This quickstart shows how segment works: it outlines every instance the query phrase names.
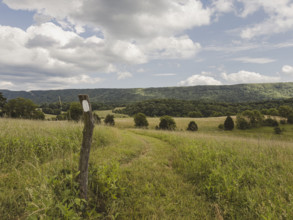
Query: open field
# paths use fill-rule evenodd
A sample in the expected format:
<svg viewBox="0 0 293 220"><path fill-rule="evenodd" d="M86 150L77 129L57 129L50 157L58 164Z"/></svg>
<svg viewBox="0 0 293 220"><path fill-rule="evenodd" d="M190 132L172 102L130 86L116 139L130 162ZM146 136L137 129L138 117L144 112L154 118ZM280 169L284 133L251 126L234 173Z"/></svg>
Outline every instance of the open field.
<svg viewBox="0 0 293 220"><path fill-rule="evenodd" d="M150 129L134 129L133 118L115 118L115 128L99 125L95 127L90 161L89 188L90 199L85 209L85 204L79 200L74 179L77 175L78 157L81 141L83 124L64 121L40 121L0 119L0 219L144 219L293 219L293 125L282 125L285 130L282 135L275 135L272 128L266 127L243 131L222 131L217 128L219 124L224 122L224 118L202 118L198 119L182 118L175 118L178 129L173 132L158 131L153 129L159 122L159 118L148 118ZM187 123L194 119L199 127L199 132L186 132ZM83 215L80 210L86 210Z"/></svg>

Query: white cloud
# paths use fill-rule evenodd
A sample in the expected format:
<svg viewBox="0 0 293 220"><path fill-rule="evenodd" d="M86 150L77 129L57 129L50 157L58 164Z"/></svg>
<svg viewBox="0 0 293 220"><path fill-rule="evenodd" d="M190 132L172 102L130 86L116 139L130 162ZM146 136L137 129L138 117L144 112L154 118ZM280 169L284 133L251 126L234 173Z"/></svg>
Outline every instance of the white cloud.
<svg viewBox="0 0 293 220"><path fill-rule="evenodd" d="M131 78L132 76L133 75L129 72L118 72L117 75L117 79L120 80L128 78Z"/></svg>
<svg viewBox="0 0 293 220"><path fill-rule="evenodd" d="M245 39L251 39L258 36L265 36L285 32L293 29L293 5L292 1L288 0L280 0L276 1L266 0L249 0L251 1L243 0L237 0L244 5L244 9L240 14L241 17L246 17L252 14L261 9L267 14L268 18L261 22L257 24L253 24L252 26L249 26L241 31L240 36Z"/></svg>
<svg viewBox="0 0 293 220"><path fill-rule="evenodd" d="M204 85L220 85L223 84L219 81L213 78L214 77L199 75L193 75L185 80L178 83L179 86L187 86Z"/></svg>
<svg viewBox="0 0 293 220"><path fill-rule="evenodd" d="M221 74L222 78L230 84L234 84L257 83L263 83L276 82L280 81L280 77L271 76L261 75L260 73L252 72L241 70L240 72L228 74L226 73L225 72Z"/></svg>
<svg viewBox="0 0 293 220"><path fill-rule="evenodd" d="M21 81L25 86L25 82L35 83L39 78L46 82L55 79L66 86L68 84L77 84L74 82L85 83L98 83L101 81L96 79L91 75L102 73L110 73L119 71L114 65L118 63L137 64L146 62L146 58L137 46L128 42L120 41L110 42L95 36L84 38L73 32L63 30L51 22L29 27L26 31L8 26L0 26L0 53L3 54L0 58L0 63L1 67L0 72L1 79L7 78L6 81L10 81L16 84ZM88 76L89 80L83 77Z"/></svg>
<svg viewBox="0 0 293 220"><path fill-rule="evenodd" d="M234 11L234 0L214 0L212 4L213 8L216 12L226 13Z"/></svg>
<svg viewBox="0 0 293 220"><path fill-rule="evenodd" d="M79 84L94 84L98 83L102 81L102 79L98 77L95 77L93 78L87 75L79 75L81 76L67 77L52 77L48 78L48 82L51 83L65 83L70 85Z"/></svg>
<svg viewBox="0 0 293 220"><path fill-rule="evenodd" d="M293 67L288 65L284 65L282 68L282 71L283 73L291 75L292 74L293 76Z"/></svg>
<svg viewBox="0 0 293 220"><path fill-rule="evenodd" d="M0 53L9 55L0 57L0 63L3 68L0 71L0 75L11 73L24 76L28 72L35 75L66 77L76 77L82 73L90 76L97 73L121 72L116 67L124 64L131 65L143 64L155 59L184 59L193 57L201 50L201 46L183 33L187 30L196 27L210 24L211 10L204 7L200 0L169 0L147 1L135 1L123 0L119 1L107 0L72 0L69 5L67 0L54 0L50 1L40 0L4 0L3 3L16 10L29 10L35 12L34 19L36 23L25 30L15 28L0 26ZM99 31L99 36L83 37L79 35L87 28L92 28L92 31ZM124 77L117 74L120 79ZM49 21L54 21L57 25Z"/></svg>
<svg viewBox="0 0 293 220"><path fill-rule="evenodd" d="M169 38L163 37L159 37L154 39L147 44L142 46L142 49L150 58L155 59L175 59L182 58L180 59L189 58L193 56L201 50L201 47L199 43L194 43L188 36L184 35L185 36L177 37L167 37Z"/></svg>
<svg viewBox="0 0 293 220"><path fill-rule="evenodd" d="M72 26L88 26L99 29L108 36L119 39L124 38L151 38L161 36L168 36L180 33L187 29L190 29L197 26L208 25L210 22L211 10L205 9L200 0L168 0L146 1L136 1L122 0L118 1L112 0L72 0L69 5L67 0L3 0L3 2L13 9L18 9L36 11L40 14L54 17L58 21L67 23Z"/></svg>
<svg viewBox="0 0 293 220"><path fill-rule="evenodd" d="M245 63L263 64L271 63L276 61L276 60L268 58L260 58L244 57L238 57L240 58L235 58L232 60L239 61Z"/></svg>
<svg viewBox="0 0 293 220"><path fill-rule="evenodd" d="M0 88L3 89L11 89L12 88L14 84L12 82L6 81L0 81Z"/></svg>

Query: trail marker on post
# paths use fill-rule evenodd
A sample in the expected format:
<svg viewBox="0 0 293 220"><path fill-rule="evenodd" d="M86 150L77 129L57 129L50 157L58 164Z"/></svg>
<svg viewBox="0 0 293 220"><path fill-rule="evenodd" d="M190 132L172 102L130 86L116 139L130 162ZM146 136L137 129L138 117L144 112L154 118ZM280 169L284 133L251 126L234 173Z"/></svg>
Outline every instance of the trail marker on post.
<svg viewBox="0 0 293 220"><path fill-rule="evenodd" d="M82 146L81 147L79 165L79 171L80 171L78 179L80 186L80 194L81 198L87 200L88 176L88 166L90 151L91 146L92 142L92 138L94 127L94 121L88 95L78 95L81 104L83 108L84 125L83 134Z"/></svg>

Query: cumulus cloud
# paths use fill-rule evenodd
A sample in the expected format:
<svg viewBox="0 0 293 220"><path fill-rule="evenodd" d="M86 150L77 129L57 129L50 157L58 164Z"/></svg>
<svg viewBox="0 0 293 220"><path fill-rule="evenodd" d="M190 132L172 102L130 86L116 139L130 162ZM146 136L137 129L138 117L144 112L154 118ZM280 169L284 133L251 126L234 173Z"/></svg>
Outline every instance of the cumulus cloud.
<svg viewBox="0 0 293 220"><path fill-rule="evenodd" d="M68 84L75 84L75 82L86 83L97 83L101 81L95 80L91 75L98 73L106 73L117 72L116 63L140 64L146 62L146 58L139 47L131 43L122 41L109 42L104 39L94 36L87 38L83 38L71 31L64 31L61 27L49 22L35 26L31 26L25 31L18 28L14 28L7 26L0 26L0 53L4 55L0 57L0 63L1 67L0 74L2 80L9 75L10 79L16 81L20 78L24 81L37 82L37 78L41 78L49 83L51 79L56 79L61 84L61 80L65 86ZM83 76L89 76L88 80Z"/></svg>
<svg viewBox="0 0 293 220"><path fill-rule="evenodd" d="M185 30L198 26L206 25L210 23L211 11L203 7L201 1L197 0L168 0L146 1L136 1L122 0L118 1L112 0L72 0L69 5L67 0L53 0L49 1L43 0L2 0L12 9L35 10L40 14L51 16L72 26L89 26L101 30L107 35L117 38L151 38L159 36L167 36L180 33Z"/></svg>
<svg viewBox="0 0 293 220"><path fill-rule="evenodd" d="M242 84L249 83L265 83L276 82L280 81L280 77L270 76L263 75L259 73L241 70L240 72L228 74L224 72L221 75L224 80L230 84L239 84L244 83Z"/></svg>
<svg viewBox="0 0 293 220"><path fill-rule="evenodd" d="M293 5L292 1L286 0L273 1L269 0L249 0L251 1L243 0L237 0L242 3L244 7L242 12L240 14L241 17L246 17L260 10L262 10L266 13L268 17L262 22L247 27L241 31L240 36L245 39L251 39L255 37L260 36L275 34L285 32L293 29Z"/></svg>
<svg viewBox="0 0 293 220"><path fill-rule="evenodd" d="M215 12L226 13L234 11L234 0L214 0L212 4L213 10L217 11Z"/></svg>
<svg viewBox="0 0 293 220"><path fill-rule="evenodd" d="M220 85L223 84L219 81L213 78L214 77L199 75L193 75L185 80L178 83L179 86L187 86L204 85Z"/></svg>
<svg viewBox="0 0 293 220"><path fill-rule="evenodd" d="M201 47L199 43L194 43L188 36L184 35L185 36L177 37L178 38L172 37L159 37L154 39L147 44L141 47L143 51L145 51L148 56L153 59L165 59L188 58L193 56L200 51Z"/></svg>
<svg viewBox="0 0 293 220"><path fill-rule="evenodd" d="M282 67L282 71L283 73L291 75L292 74L293 76L293 67L289 65L285 65Z"/></svg>
<svg viewBox="0 0 293 220"><path fill-rule="evenodd" d="M121 71L115 67L123 64L132 65L143 64L155 59L185 59L193 57L201 50L200 44L190 39L184 32L192 28L210 24L210 19L213 13L198 0L160 0L156 1L102 0L72 0L69 5L68 0L2 0L6 5L15 10L27 10L35 12L34 19L35 23L26 30L15 28L0 26L0 45L4 44L0 49L1 54L10 54L0 58L1 67L0 74L13 73L17 75L27 72L46 76L73 77L83 74L90 76L97 73L118 73L118 80L130 76L121 74ZM81 33L87 28L97 34L90 37L82 37ZM66 84L71 80L64 80Z"/></svg>
<svg viewBox="0 0 293 220"><path fill-rule="evenodd" d="M12 82L6 81L0 81L0 85L1 89L11 89L12 88L14 84Z"/></svg>

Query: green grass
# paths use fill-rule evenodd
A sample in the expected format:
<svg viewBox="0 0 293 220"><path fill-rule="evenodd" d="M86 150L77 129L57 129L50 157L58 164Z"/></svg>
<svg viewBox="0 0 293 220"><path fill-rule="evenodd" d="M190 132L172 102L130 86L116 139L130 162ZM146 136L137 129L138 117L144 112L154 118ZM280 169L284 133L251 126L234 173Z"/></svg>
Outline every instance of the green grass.
<svg viewBox="0 0 293 220"><path fill-rule="evenodd" d="M149 129L134 129L133 118L115 118L116 127L100 126L95 127L90 158L89 189L89 199L87 206L79 199L77 186L75 181L81 144L83 124L65 121L41 121L0 119L0 219L152 219L293 219L293 125L282 125L285 130L281 135L275 135L272 128L266 127L249 130L222 131L217 128L218 124L223 123L226 118L175 118L178 130L171 132L158 131L153 129L159 122L159 118L148 118L150 124ZM199 127L199 132L189 132L185 131L190 120L195 120Z"/></svg>
<svg viewBox="0 0 293 220"><path fill-rule="evenodd" d="M196 186L195 191L197 195L205 198L204 200L219 207L220 215L227 219L274 219L281 218L285 219L293 215L292 194L293 196L293 146L291 141L277 141L262 139L236 137L231 139L224 137L208 135L204 136L200 134L191 135L187 133L178 132L171 135L167 132L158 132L148 131L143 134L159 139L167 143L175 148L172 167L189 182Z"/></svg>

